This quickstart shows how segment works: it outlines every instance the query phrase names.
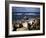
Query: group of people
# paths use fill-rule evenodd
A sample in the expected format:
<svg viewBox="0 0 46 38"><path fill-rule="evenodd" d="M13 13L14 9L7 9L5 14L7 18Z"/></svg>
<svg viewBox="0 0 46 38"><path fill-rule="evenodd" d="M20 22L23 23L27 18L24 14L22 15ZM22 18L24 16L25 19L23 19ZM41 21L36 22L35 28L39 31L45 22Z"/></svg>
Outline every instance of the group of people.
<svg viewBox="0 0 46 38"><path fill-rule="evenodd" d="M28 20L18 21L19 23L14 22L13 25L13 31L23 31L34 30L40 30L40 19L36 18L38 19L33 19L32 21L30 20L26 21Z"/></svg>

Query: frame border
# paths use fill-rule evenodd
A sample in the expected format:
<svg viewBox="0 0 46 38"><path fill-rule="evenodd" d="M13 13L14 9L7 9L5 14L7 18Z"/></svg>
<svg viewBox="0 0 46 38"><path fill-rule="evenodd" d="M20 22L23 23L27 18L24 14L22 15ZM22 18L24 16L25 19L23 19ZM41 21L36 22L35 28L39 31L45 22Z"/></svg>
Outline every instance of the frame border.
<svg viewBox="0 0 46 38"><path fill-rule="evenodd" d="M7 38L8 37L19 37L30 36L36 36L45 35L45 3L39 2L28 2L20 1L5 1L5 37ZM8 23L9 13L8 8L9 10L9 4L12 3L10 4L15 4L15 2L17 3L21 3L30 4L37 4L35 5L39 4L37 5L43 5L43 33L32 34L28 34L18 35L9 35L11 36L7 35L9 34L8 29Z"/></svg>

